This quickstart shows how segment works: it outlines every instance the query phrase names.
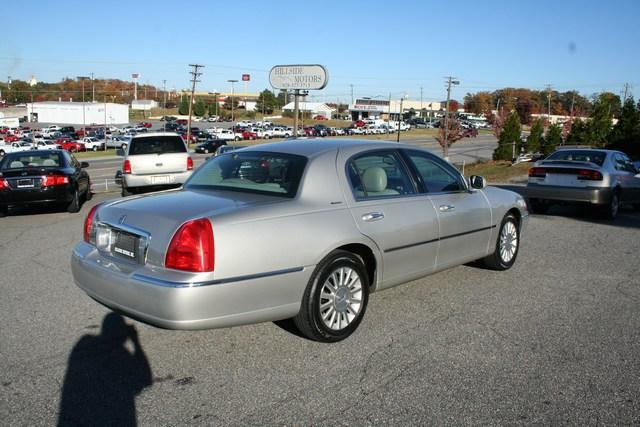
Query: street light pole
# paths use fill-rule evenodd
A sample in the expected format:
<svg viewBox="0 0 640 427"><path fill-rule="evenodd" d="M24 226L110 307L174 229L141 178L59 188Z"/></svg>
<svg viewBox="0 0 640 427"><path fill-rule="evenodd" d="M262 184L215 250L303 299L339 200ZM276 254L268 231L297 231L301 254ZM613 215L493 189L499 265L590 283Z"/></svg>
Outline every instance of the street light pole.
<svg viewBox="0 0 640 427"><path fill-rule="evenodd" d="M77 79L81 80L82 86L82 101L83 121L83 137L86 136L86 124L85 105L85 88L84 84L85 80L89 78L90 77L84 76L78 76Z"/></svg>

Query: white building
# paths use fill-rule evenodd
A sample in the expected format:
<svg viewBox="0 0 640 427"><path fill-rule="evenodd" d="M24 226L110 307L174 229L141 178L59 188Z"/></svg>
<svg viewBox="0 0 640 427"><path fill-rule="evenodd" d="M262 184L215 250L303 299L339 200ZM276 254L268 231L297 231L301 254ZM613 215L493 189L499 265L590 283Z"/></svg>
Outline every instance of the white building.
<svg viewBox="0 0 640 427"><path fill-rule="evenodd" d="M299 102L299 111L310 114L312 116L321 115L329 119L331 118L333 113L336 110L323 103L303 102ZM294 103L292 102L284 106L283 109L284 112L294 112Z"/></svg>
<svg viewBox="0 0 640 427"><path fill-rule="evenodd" d="M102 124L123 124L129 122L129 106L125 104L80 102L58 102L49 101L43 102L27 103L27 114L30 122L53 123L70 124L75 125Z"/></svg>
<svg viewBox="0 0 640 427"><path fill-rule="evenodd" d="M136 110L150 111L153 108L158 108L159 104L154 100L133 100L131 103L131 109Z"/></svg>
<svg viewBox="0 0 640 427"><path fill-rule="evenodd" d="M394 100L374 99L366 98L356 99L354 104L349 104L349 112L354 120L361 120L367 118L373 119L390 118L396 119L399 115L401 106L403 113L407 113L413 110L418 117L434 117L437 112L444 108L441 102L426 100L421 101L409 100Z"/></svg>

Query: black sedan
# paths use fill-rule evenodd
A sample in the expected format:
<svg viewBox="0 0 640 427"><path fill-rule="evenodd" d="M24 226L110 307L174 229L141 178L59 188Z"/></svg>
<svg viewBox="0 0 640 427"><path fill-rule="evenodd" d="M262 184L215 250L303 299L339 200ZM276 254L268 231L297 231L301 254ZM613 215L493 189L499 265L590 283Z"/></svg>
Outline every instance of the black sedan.
<svg viewBox="0 0 640 427"><path fill-rule="evenodd" d="M217 140L210 139L199 145L195 149L195 153L205 153L203 154L214 153L221 146L226 145L226 140L221 140L215 139Z"/></svg>
<svg viewBox="0 0 640 427"><path fill-rule="evenodd" d="M10 207L19 207L31 205L55 204L66 207L70 213L79 212L82 202L91 199L90 178L85 169L90 165L86 162L80 162L69 153L63 150L37 150L11 153L4 156L0 162L0 216L4 216Z"/></svg>

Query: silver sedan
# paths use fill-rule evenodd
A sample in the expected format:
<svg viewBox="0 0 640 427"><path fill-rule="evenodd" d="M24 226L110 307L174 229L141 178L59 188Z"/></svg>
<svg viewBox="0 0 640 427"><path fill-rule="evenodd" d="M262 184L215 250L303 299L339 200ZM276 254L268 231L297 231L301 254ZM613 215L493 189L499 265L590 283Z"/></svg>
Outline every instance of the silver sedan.
<svg viewBox="0 0 640 427"><path fill-rule="evenodd" d="M73 250L71 265L75 282L90 296L109 307L156 326L173 329L205 329L292 318L300 331L310 339L327 342L343 340L357 328L365 315L369 294L471 261L481 260L491 269L504 270L514 265L528 214L524 200L517 193L486 186L483 177L464 178L453 166L427 151L413 146L387 142L324 139L320 140L294 140L251 147L212 158L199 168L181 189L107 202L90 210L84 226L84 239Z"/></svg>

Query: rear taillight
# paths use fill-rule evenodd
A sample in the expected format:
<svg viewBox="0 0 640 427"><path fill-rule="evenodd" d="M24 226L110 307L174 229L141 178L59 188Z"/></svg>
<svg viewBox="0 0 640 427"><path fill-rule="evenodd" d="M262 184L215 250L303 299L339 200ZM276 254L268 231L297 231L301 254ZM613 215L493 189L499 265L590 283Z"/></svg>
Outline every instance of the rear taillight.
<svg viewBox="0 0 640 427"><path fill-rule="evenodd" d="M191 157L187 157L187 170L193 170L193 159Z"/></svg>
<svg viewBox="0 0 640 427"><path fill-rule="evenodd" d="M577 179L580 180L592 180L599 181L603 180L603 176L602 175L599 171L587 169L583 169L585 170L579 170L577 174Z"/></svg>
<svg viewBox="0 0 640 427"><path fill-rule="evenodd" d="M546 175L546 169L542 167L533 167L529 169L528 174L529 177L544 178Z"/></svg>
<svg viewBox="0 0 640 427"><path fill-rule="evenodd" d="M131 168L131 164L129 160L125 160L123 164L123 174L131 174L132 172Z"/></svg>
<svg viewBox="0 0 640 427"><path fill-rule="evenodd" d="M214 236L211 222L205 218L195 220L189 221L183 224L174 235L169 245L165 260L165 267L184 271L199 272L214 271L214 258L215 254L214 245Z"/></svg>
<svg viewBox="0 0 640 427"><path fill-rule="evenodd" d="M43 176L42 179L42 187L47 187L54 186L65 185L69 183L69 179L67 176L55 175L49 175L47 176Z"/></svg>
<svg viewBox="0 0 640 427"><path fill-rule="evenodd" d="M97 206L92 207L86 217L84 224L83 232L84 236L84 242L95 244L95 218L97 210L100 205L95 205Z"/></svg>
<svg viewBox="0 0 640 427"><path fill-rule="evenodd" d="M4 179L0 179L0 190L8 188L8 184L6 180Z"/></svg>

